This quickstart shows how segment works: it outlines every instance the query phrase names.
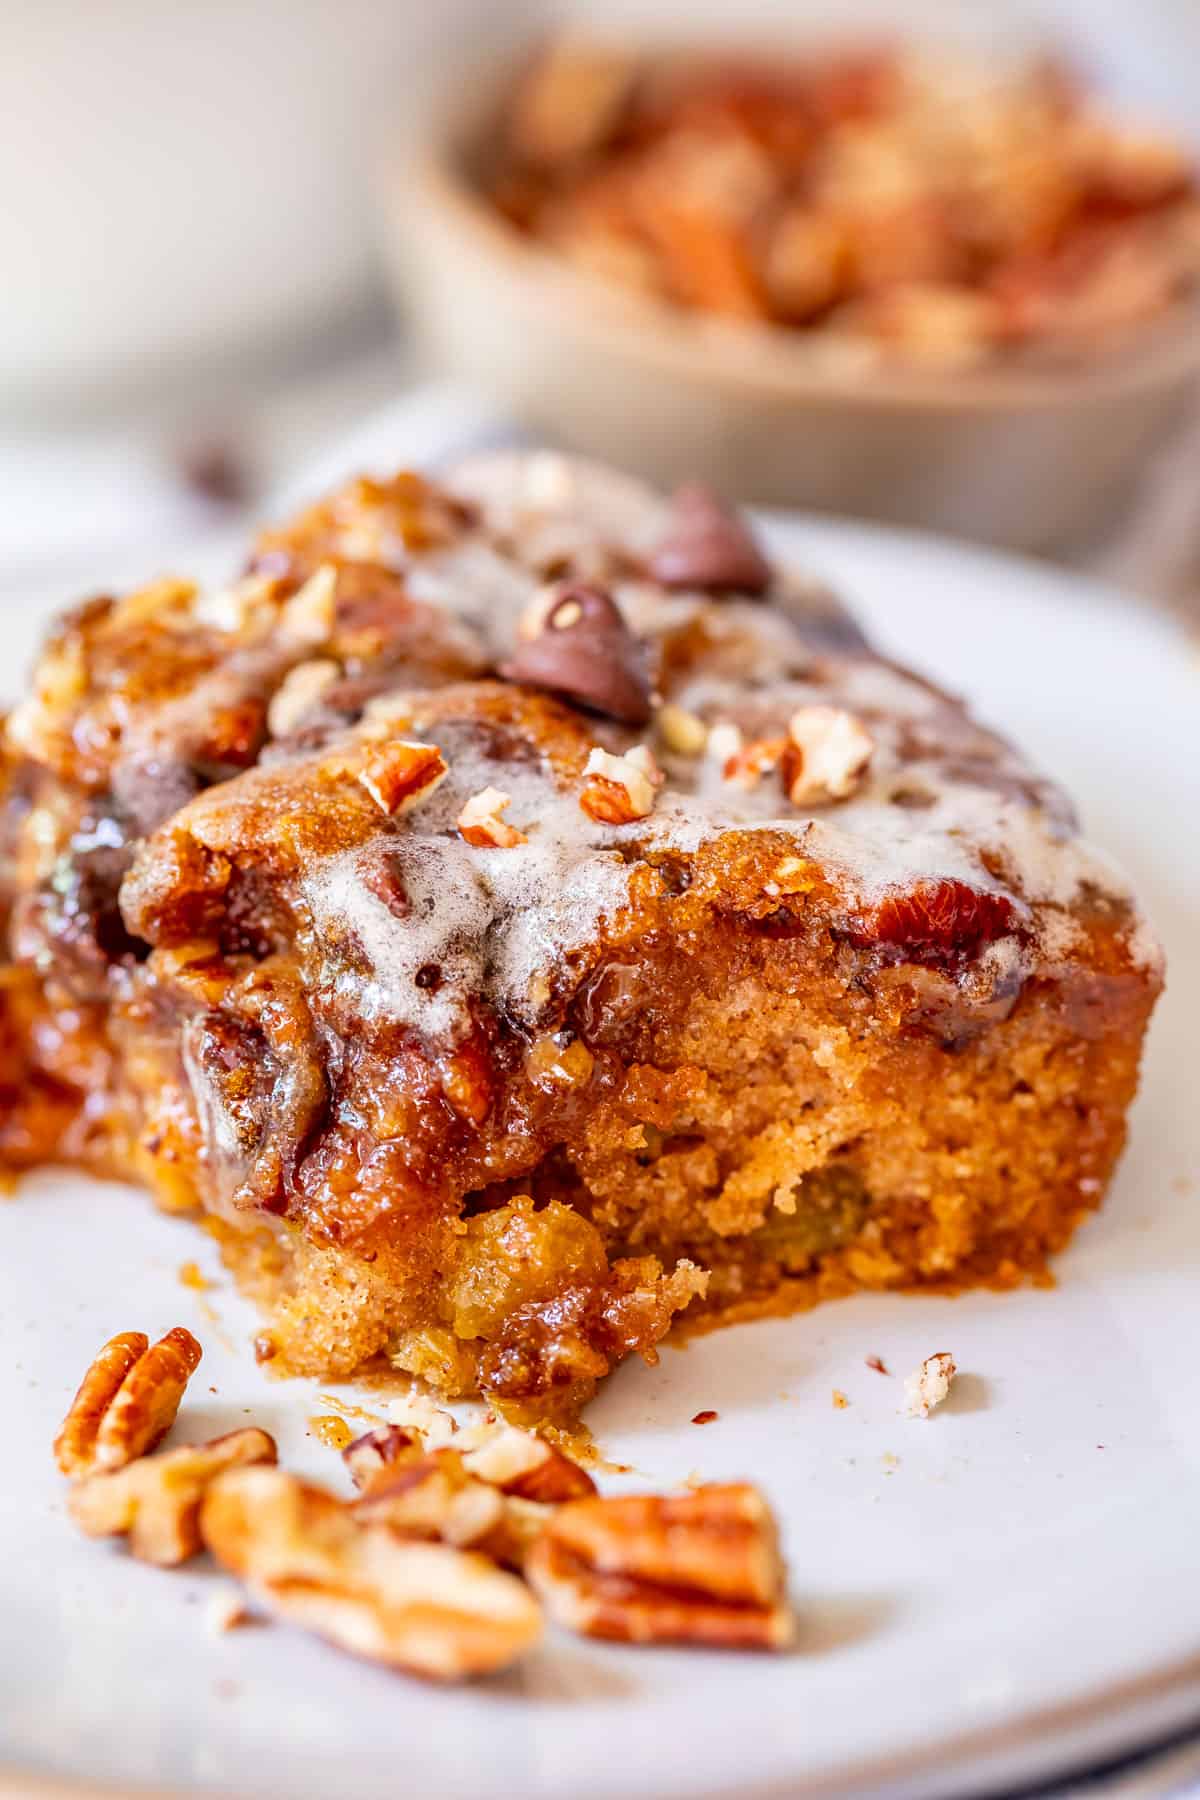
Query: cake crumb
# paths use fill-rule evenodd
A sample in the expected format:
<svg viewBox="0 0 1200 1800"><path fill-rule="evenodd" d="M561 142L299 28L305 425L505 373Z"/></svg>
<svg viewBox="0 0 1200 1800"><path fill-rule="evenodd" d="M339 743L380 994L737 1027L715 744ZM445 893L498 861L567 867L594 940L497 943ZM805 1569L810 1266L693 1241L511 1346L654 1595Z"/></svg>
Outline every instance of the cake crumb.
<svg viewBox="0 0 1200 1800"><path fill-rule="evenodd" d="M956 1372L956 1365L950 1352L937 1352L926 1358L919 1368L906 1378L905 1389L908 1413L915 1417L927 1418L932 1410L946 1399Z"/></svg>
<svg viewBox="0 0 1200 1800"><path fill-rule="evenodd" d="M885 1474L892 1474L900 1464L900 1457L890 1450L883 1454L881 1461Z"/></svg>
<svg viewBox="0 0 1200 1800"><path fill-rule="evenodd" d="M205 1610L205 1622L208 1629L214 1636L219 1636L250 1622L253 1616L247 1607L242 1592L231 1583L222 1583L209 1595Z"/></svg>
<svg viewBox="0 0 1200 1800"><path fill-rule="evenodd" d="M847 1395L840 1389L834 1388L832 1391L832 1403L835 1409L839 1410L846 1409L850 1404Z"/></svg>
<svg viewBox="0 0 1200 1800"><path fill-rule="evenodd" d="M198 1291L206 1291L211 1285L195 1261L187 1261L181 1265L178 1271L178 1278L182 1285Z"/></svg>
<svg viewBox="0 0 1200 1800"><path fill-rule="evenodd" d="M309 1433L326 1446L340 1452L350 1442L353 1435L351 1428L345 1419L333 1414L323 1414L310 1417L307 1422Z"/></svg>

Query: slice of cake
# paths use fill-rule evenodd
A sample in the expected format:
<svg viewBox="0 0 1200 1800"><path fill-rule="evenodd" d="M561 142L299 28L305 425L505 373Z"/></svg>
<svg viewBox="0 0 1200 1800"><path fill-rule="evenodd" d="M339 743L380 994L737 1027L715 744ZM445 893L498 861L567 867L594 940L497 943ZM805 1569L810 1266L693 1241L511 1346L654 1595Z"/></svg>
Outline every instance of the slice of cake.
<svg viewBox="0 0 1200 1800"><path fill-rule="evenodd" d="M794 1308L853 1289L1011 1283L1038 1272L1102 1195L1121 1147L1147 1019L1161 980L1159 953L1125 885L1076 835L1069 804L1009 747L928 682L876 657L826 593L771 565L743 523L702 490L664 499L610 471L545 454L502 453L469 461L442 480L362 481L261 540L244 576L216 596L174 582L85 604L59 624L5 735L10 913L0 1066L5 1106L0 1148L12 1169L55 1158L143 1180L165 1207L204 1209L231 1265L269 1315L257 1351L276 1368L337 1377L381 1358L454 1394L483 1390L509 1413L567 1412L630 1350L649 1356L678 1316L700 1322Z"/></svg>

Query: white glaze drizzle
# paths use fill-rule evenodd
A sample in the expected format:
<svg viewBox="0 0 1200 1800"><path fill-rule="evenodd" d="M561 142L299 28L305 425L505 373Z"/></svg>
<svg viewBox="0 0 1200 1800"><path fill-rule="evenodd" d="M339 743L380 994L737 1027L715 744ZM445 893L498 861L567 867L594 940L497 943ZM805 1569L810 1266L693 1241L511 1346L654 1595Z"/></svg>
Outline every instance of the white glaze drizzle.
<svg viewBox="0 0 1200 1800"><path fill-rule="evenodd" d="M646 555L670 517L663 499L618 473L548 453L501 452L472 459L447 477L448 488L480 510L483 529L410 560L405 572L411 593L453 611L501 652L511 646L516 622L553 562L610 582L632 627L654 638L702 618L711 645L701 664L670 692L672 701L711 723L734 720L751 736L781 732L794 708L815 703L844 706L865 720L877 744L868 775L853 799L803 814L789 807L776 774L747 791L727 781L714 758L659 755L668 778L651 818L619 828L596 823L545 763L489 754L471 720L432 732L451 769L436 795L377 845L334 855L308 872L302 890L317 936L333 945L349 930L371 967L365 1008L439 1041L460 1037L476 996L519 1017L535 1018L544 981L616 919L628 896L629 871L619 852L623 843L686 856L724 833L769 830L784 834L841 879L850 905L870 905L884 894L947 878L1011 897L1031 937L990 946L977 960L980 969L1028 972L1069 958L1079 933L1069 911L1084 884L1133 905L1128 886L1111 862L1072 833L1065 801L1012 748L920 682L872 658L816 654L782 614L765 605L664 593L628 572L629 559ZM453 824L466 798L492 785L512 796L506 816L529 840L509 849L475 849L462 842ZM399 918L364 885L361 860L385 846L408 894L409 913ZM1128 935L1131 956L1153 965L1158 948L1135 907ZM790 581L791 591L828 613L820 592ZM417 972L437 966L437 987L419 986ZM899 789L925 803L905 806L892 798ZM1000 857L1004 881L981 858Z"/></svg>

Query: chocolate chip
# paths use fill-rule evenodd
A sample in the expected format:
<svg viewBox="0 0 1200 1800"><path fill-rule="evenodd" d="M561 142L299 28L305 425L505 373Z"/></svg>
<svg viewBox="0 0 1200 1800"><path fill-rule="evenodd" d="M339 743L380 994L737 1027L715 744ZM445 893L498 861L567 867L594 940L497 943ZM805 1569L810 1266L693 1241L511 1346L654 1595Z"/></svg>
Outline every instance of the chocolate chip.
<svg viewBox="0 0 1200 1800"><path fill-rule="evenodd" d="M710 592L739 591L756 595L764 592L770 584L772 569L740 516L707 487L693 483L678 489L673 500L673 516L669 529L648 560L647 569L652 578L672 589L697 589Z"/></svg>
<svg viewBox="0 0 1200 1800"><path fill-rule="evenodd" d="M180 478L191 491L215 505L230 508L241 507L249 501L252 487L251 476L240 446L231 435L207 435L190 438L178 448L176 460Z"/></svg>
<svg viewBox="0 0 1200 1800"><path fill-rule="evenodd" d="M630 631L612 597L599 587L575 581L563 583L545 613L537 636L518 644L513 656L499 671L506 679L549 690L594 711L632 725L644 725L650 718L650 688L643 649Z"/></svg>

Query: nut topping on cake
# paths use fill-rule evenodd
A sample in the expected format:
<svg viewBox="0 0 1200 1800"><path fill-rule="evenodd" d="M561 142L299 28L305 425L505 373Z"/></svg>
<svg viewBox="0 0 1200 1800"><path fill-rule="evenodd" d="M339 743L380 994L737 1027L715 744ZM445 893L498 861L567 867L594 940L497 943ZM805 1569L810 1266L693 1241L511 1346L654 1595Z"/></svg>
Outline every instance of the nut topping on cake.
<svg viewBox="0 0 1200 1800"><path fill-rule="evenodd" d="M638 745L623 755L614 755L597 746L591 750L583 773L589 778L580 798L580 806L593 820L616 825L628 823L648 816L653 808L656 790L665 780L648 747Z"/></svg>
<svg viewBox="0 0 1200 1800"><path fill-rule="evenodd" d="M572 580L536 600L525 616L521 636L509 661L501 666L501 674L508 680L547 690L594 711L637 727L650 719L650 688L643 651L611 596L599 587Z"/></svg>
<svg viewBox="0 0 1200 1800"><path fill-rule="evenodd" d="M854 715L840 708L816 705L799 708L790 719L788 740L781 758L781 772L788 797L794 805L801 806L848 798L857 790L875 748L873 737Z"/></svg>
<svg viewBox="0 0 1200 1800"><path fill-rule="evenodd" d="M744 746L744 734L734 722L725 720L714 724L709 731L706 746L706 754L709 759L720 766L723 772L731 760L739 756Z"/></svg>
<svg viewBox="0 0 1200 1800"><path fill-rule="evenodd" d="M555 1514L527 1558L526 1574L555 1622L588 1636L637 1643L673 1642L724 1648L782 1649L791 1641L793 1627L772 1515L758 1490L746 1484L703 1487L682 1496L593 1497L568 1503Z"/></svg>
<svg viewBox="0 0 1200 1800"><path fill-rule="evenodd" d="M448 771L439 750L432 746L395 741L371 750L357 777L382 810L390 816L404 813L430 796Z"/></svg>
<svg viewBox="0 0 1200 1800"><path fill-rule="evenodd" d="M274 738L283 738L290 734L340 674L339 664L329 659L317 658L298 664L288 672L269 703L267 715L268 728Z"/></svg>
<svg viewBox="0 0 1200 1800"><path fill-rule="evenodd" d="M279 617L279 633L284 639L315 646L325 643L333 633L336 617L337 572L333 564L322 564L284 605Z"/></svg>
<svg viewBox="0 0 1200 1800"><path fill-rule="evenodd" d="M674 496L672 521L667 533L648 559L648 573L668 588L722 593L731 591L759 595L770 585L771 568L741 517L709 489L697 483L681 487Z"/></svg>
<svg viewBox="0 0 1200 1800"><path fill-rule="evenodd" d="M683 756L698 756L704 752L709 736L708 728L700 716L668 701L660 708L657 718L658 731L667 750Z"/></svg>
<svg viewBox="0 0 1200 1800"><path fill-rule="evenodd" d="M725 759L722 771L724 780L749 791L757 786L762 777L778 765L787 748L787 740L780 738L755 740L742 746Z"/></svg>
<svg viewBox="0 0 1200 1800"><path fill-rule="evenodd" d="M501 815L510 803L511 796L494 787L487 787L467 800L456 821L457 826L465 841L475 847L513 848L528 841L526 834L504 821Z"/></svg>

